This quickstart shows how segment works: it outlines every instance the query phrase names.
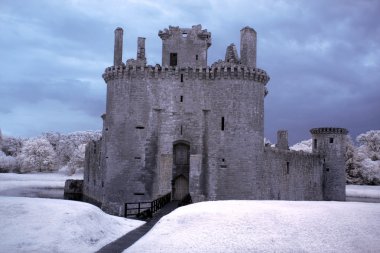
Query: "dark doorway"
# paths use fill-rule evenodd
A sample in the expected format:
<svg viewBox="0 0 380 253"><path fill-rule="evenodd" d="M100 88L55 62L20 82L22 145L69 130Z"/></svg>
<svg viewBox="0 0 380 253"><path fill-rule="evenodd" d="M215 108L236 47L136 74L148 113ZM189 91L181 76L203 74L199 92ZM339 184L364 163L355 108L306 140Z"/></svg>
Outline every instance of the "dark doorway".
<svg viewBox="0 0 380 253"><path fill-rule="evenodd" d="M189 192L189 176L190 154L190 146L184 143L179 143L174 145L173 150L173 200L180 200L186 196Z"/></svg>
<svg viewBox="0 0 380 253"><path fill-rule="evenodd" d="M170 66L177 66L177 53L170 53Z"/></svg>

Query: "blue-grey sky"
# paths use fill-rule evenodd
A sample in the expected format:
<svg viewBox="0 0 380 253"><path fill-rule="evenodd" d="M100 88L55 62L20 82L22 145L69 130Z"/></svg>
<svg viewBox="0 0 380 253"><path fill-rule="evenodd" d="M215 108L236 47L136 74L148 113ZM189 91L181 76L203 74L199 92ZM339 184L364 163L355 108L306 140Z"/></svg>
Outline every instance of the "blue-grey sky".
<svg viewBox="0 0 380 253"><path fill-rule="evenodd" d="M329 0L307 1L248 0L240 1L207 0L157 1L129 0L0 0L0 127L4 135L29 137L38 135L43 132L64 132L101 129L102 123L100 116L105 110L106 86L101 76L105 68L113 64L113 53L114 29L119 26L124 29L124 50L123 61L136 56L137 36L146 37L146 52L149 64L161 63L161 40L157 35L159 30L170 26L190 27L198 23L212 33L212 45L209 50L208 65L224 57L226 47L232 42L239 46L240 28L249 25L258 32L258 67L267 71L271 78L267 86L269 93L265 100L265 136L275 143L276 130L288 129L290 144L310 138L309 128L324 126L347 127L353 137L372 129L380 129L380 0Z"/></svg>

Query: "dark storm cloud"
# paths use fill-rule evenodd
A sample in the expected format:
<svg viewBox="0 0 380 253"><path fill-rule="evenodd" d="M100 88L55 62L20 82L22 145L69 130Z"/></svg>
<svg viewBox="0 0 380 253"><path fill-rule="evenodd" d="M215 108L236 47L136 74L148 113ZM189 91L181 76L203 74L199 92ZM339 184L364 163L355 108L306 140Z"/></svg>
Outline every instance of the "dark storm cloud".
<svg viewBox="0 0 380 253"><path fill-rule="evenodd" d="M239 49L240 29L248 24L258 32L258 67L266 70L271 77L268 87L270 93L265 99L265 135L275 142L276 129L288 129L291 143L309 138L309 128L321 126L340 126L349 128L353 136L371 129L378 129L380 125L380 82L379 66L380 52L380 24L378 14L380 2L368 0L360 1L282 1L278 0L268 1L124 1L120 0L106 1L24 1L16 0L0 4L0 29L2 33L0 40L1 69L0 84L0 126L3 132L18 135L32 135L43 129L71 130L96 129L101 127L99 116L105 109L105 85L101 77L104 68L112 64L113 46L113 30L118 26L124 27L124 60L136 56L136 40L138 36L146 37L146 50L149 64L161 63L161 40L157 35L158 31L172 25L184 27L199 24L212 32L213 44L209 50L209 64L224 57L226 46L234 42ZM26 114L43 120L48 117L48 122L22 125L22 117ZM60 111L58 118L55 111Z"/></svg>

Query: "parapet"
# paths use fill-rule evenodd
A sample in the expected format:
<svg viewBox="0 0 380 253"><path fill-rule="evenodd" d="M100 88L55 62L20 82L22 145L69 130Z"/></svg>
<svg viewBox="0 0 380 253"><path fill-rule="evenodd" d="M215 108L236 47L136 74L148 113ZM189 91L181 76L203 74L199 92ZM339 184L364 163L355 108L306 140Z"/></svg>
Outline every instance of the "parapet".
<svg viewBox="0 0 380 253"><path fill-rule="evenodd" d="M256 68L249 68L245 66L237 64L228 63L221 61L214 64L210 67L202 68L185 67L179 68L177 65L176 67L168 66L161 67L160 65L152 66L143 66L136 64L131 64L108 67L102 76L106 82L116 79L133 78L167 79L179 78L182 76L185 80L190 79L194 80L197 79L201 80L228 79L235 79L252 80L266 85L270 78L268 74L263 70Z"/></svg>
<svg viewBox="0 0 380 253"><path fill-rule="evenodd" d="M348 134L348 130L344 128L328 127L323 127L319 128L314 128L310 130L311 134Z"/></svg>

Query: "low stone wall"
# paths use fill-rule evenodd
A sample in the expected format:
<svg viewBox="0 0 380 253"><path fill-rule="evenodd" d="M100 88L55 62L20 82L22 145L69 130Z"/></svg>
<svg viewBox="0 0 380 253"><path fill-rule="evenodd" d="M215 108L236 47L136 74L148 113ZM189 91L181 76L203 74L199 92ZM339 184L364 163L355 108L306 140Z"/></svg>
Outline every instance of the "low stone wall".
<svg viewBox="0 0 380 253"><path fill-rule="evenodd" d="M78 180L68 179L70 180L66 180L64 190L64 199L73 200L77 200L82 201L83 199L83 180Z"/></svg>

